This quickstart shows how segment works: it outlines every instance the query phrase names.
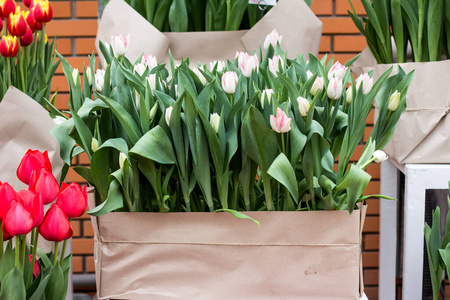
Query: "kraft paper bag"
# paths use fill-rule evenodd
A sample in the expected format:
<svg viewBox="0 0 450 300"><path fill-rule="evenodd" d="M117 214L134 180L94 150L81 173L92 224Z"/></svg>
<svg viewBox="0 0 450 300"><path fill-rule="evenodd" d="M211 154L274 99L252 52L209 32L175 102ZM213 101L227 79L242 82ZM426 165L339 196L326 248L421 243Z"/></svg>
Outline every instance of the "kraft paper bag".
<svg viewBox="0 0 450 300"><path fill-rule="evenodd" d="M126 56L131 62L135 62L142 54L151 54L157 58L158 63L169 62L168 52L169 48L176 63L188 57L195 66L199 62L203 64L213 61L233 59L238 51L252 52L259 49L260 44L264 42L266 35L275 29L283 36L282 45L283 50L287 52L288 58L295 58L299 53L308 56L308 52L318 55L322 29L322 23L309 8L304 1L294 0L281 0L254 26L250 30L203 32L188 32L182 33L162 32L158 30L123 0L111 0L105 8L98 29L96 43L98 52L99 41L110 44L111 36L121 34L125 36L130 33L130 43L128 52Z"/></svg>
<svg viewBox="0 0 450 300"><path fill-rule="evenodd" d="M28 189L28 186L23 183L17 178L16 171L24 154L30 149L44 151L47 149L55 178L59 181L63 164L59 154L59 145L57 140L50 135L50 130L55 126L48 112L37 102L16 88L11 86L0 103L0 181L9 183L18 191L22 189Z"/></svg>
<svg viewBox="0 0 450 300"><path fill-rule="evenodd" d="M95 236L95 260L97 283L97 294L99 299L288 299L359 299L363 294L361 252L361 236L366 206L350 214L346 211L280 212L244 212L260 222L260 227L250 220L239 219L228 213L135 213L113 212L100 217L92 217ZM94 203L92 190L90 192L90 206Z"/></svg>
<svg viewBox="0 0 450 300"><path fill-rule="evenodd" d="M377 78L394 65L393 73L396 73L399 65L408 73L415 70L414 76L407 93L406 103L407 107L397 124L394 134L384 149L388 156L401 164L412 163L450 163L450 119L450 94L448 90L448 84L450 80L450 60L446 60L434 62L390 64L377 64L367 47L355 63L357 68L361 73L374 70L373 77ZM375 120L378 114L377 108L375 108Z"/></svg>

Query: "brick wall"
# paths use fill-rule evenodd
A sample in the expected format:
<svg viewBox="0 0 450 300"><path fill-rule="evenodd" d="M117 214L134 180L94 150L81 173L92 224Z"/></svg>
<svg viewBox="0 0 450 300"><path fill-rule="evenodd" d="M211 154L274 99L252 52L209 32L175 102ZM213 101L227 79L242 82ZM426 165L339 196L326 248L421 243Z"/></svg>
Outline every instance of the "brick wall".
<svg viewBox="0 0 450 300"><path fill-rule="evenodd" d="M87 63L87 55L92 53L97 29L97 1L80 0L76 1L59 1L53 0L54 18L47 28L48 37L57 36L59 46L58 50L67 58L75 68L82 69L83 63ZM366 47L365 39L361 36L348 15L346 10L351 8L347 0L313 0L312 10L323 21L323 34L320 47L321 56L326 53L331 54L339 61L344 62L356 55ZM363 256L365 291L370 300L378 299L379 210L379 204L378 199L369 199L368 204L368 213L364 227ZM89 217L85 216L71 222L74 230L73 247L73 273L94 273L92 227ZM53 92L58 88L57 106L61 109L67 108L68 86L60 67L53 81L52 88ZM380 187L379 181L380 170L378 165L371 165L368 170L373 179L366 190L366 194L378 194ZM82 182L82 178L71 170L68 175L68 181ZM365 140L370 133L373 123L373 112L368 119ZM354 0L354 4L358 13L362 14L363 10L359 0ZM75 162L86 166L89 160L83 155ZM359 157L363 147L361 144L358 148L355 158Z"/></svg>

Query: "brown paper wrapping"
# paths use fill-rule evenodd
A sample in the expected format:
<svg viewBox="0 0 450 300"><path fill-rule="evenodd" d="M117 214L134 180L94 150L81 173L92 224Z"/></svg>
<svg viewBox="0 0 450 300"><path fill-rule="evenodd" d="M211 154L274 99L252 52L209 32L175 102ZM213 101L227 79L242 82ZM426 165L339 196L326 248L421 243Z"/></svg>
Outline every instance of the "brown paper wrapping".
<svg viewBox="0 0 450 300"><path fill-rule="evenodd" d="M194 66L198 62L204 64L212 61L234 59L237 51L245 51L250 53L259 49L260 44L264 42L266 35L275 29L283 36L282 45L283 50L287 52L288 57L294 58L299 54L308 55L308 52L318 55L322 29L322 23L309 8L304 1L294 0L281 0L256 24L250 30L209 32L188 32L184 33L160 32L123 0L111 0L105 8L98 29L96 43L98 51L98 41L110 43L112 35L125 35L130 34L130 43L127 58L134 63L143 54L149 54L154 55L159 63L168 62L168 50L170 50L176 63L188 57Z"/></svg>
<svg viewBox="0 0 450 300"><path fill-rule="evenodd" d="M450 109L450 94L447 89L450 81L450 60L434 62L391 64L377 64L367 47L355 64L356 72L367 72L374 69L373 77L377 78L394 65L393 75L400 65L406 73L415 70L414 76L407 93L407 107L397 124L394 134L384 149L390 158L402 164L411 163L450 163L450 119L449 113ZM375 120L378 114L376 107Z"/></svg>
<svg viewBox="0 0 450 300"><path fill-rule="evenodd" d="M239 219L228 213L131 213L113 212L100 217L92 217L95 236L95 260L97 283L97 294L100 299L292 299L359 299L363 289L361 255L361 238L366 206L350 214L346 211L285 212L245 212L261 223L260 227L250 220ZM90 205L94 203L92 191L90 191Z"/></svg>

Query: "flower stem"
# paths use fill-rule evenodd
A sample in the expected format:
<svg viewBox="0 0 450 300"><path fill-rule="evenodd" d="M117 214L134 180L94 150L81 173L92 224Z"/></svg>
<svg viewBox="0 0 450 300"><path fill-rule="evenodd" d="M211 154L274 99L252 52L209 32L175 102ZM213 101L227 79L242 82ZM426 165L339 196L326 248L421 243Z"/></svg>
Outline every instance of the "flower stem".
<svg viewBox="0 0 450 300"><path fill-rule="evenodd" d="M25 264L25 258L26 242L26 235L22 235L24 236L21 236L21 241L20 239L21 245L21 261L23 267Z"/></svg>
<svg viewBox="0 0 450 300"><path fill-rule="evenodd" d="M60 265L62 266L63 261L65 253L67 240L64 240L63 243L63 245L60 257Z"/></svg>
<svg viewBox="0 0 450 300"><path fill-rule="evenodd" d="M3 254L3 246L4 242L3 237L3 232L0 232L0 247L1 245L0 250L0 259L2 258ZM2 223L0 220L0 228L2 228Z"/></svg>
<svg viewBox="0 0 450 300"><path fill-rule="evenodd" d="M32 237L31 246L32 254L31 269L28 275L26 286L27 288L30 286L32 279L34 267L36 260L37 244L39 235L35 227L32 231Z"/></svg>
<svg viewBox="0 0 450 300"><path fill-rule="evenodd" d="M15 252L15 265L18 269L20 265L20 263L19 265L20 259L20 245L19 236L16 236L15 239L16 243Z"/></svg>
<svg viewBox="0 0 450 300"><path fill-rule="evenodd" d="M11 59L12 58L8 57L6 59L7 64L8 80L8 87L12 86L11 85Z"/></svg>
<svg viewBox="0 0 450 300"><path fill-rule="evenodd" d="M59 242L55 242L54 252L54 256L53 265L55 266L57 262L58 258L58 252Z"/></svg>

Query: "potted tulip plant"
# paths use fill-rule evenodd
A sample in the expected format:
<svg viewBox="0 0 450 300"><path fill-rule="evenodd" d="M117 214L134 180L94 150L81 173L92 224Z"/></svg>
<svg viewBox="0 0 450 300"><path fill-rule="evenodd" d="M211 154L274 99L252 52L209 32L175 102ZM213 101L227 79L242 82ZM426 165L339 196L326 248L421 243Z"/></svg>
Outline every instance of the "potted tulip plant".
<svg viewBox="0 0 450 300"><path fill-rule="evenodd" d="M266 48L254 53L238 52L234 60L191 67L187 58L178 66L172 62L169 70L148 54L132 64L124 55L124 47L100 43L107 69L94 71L94 56L90 56L90 64L84 72L83 89L69 63L61 58L70 89L69 105L71 118L51 131L60 142L62 159L69 165L74 155L85 152L91 161L91 168L75 167L76 171L97 189L90 212L97 240L97 285L100 298L134 298L167 294L193 298L206 295L228 297L288 297L358 298L362 292L360 268L360 246L365 207L360 205L370 196L363 193L371 177L365 170L369 164L387 159L381 150L388 141L405 106L405 95L412 77L401 70L391 77L388 71L376 81L367 73L354 80L348 67L352 61L344 65L313 56L288 59L279 43L281 38L275 31L267 37ZM374 98L382 113L360 157L353 163L353 155L362 137ZM238 219L251 217L260 227ZM328 285L328 290L317 289L317 285ZM144 227L149 230L129 230ZM260 259L268 263L261 267ZM165 275L170 281L160 281ZM195 274L188 271L193 266ZM349 270L344 274L337 270Z"/></svg>
<svg viewBox="0 0 450 300"><path fill-rule="evenodd" d="M365 37L368 46L354 65L355 72L360 73L370 69L374 69L374 77L378 77L386 70L392 66L400 66L405 70L415 70L414 80L407 96L408 102L406 111L403 115L391 142L387 145L386 150L390 157L402 164L407 163L450 163L450 156L447 152L442 150L450 146L449 139L443 138L449 135L445 127L449 120L447 114L447 110L450 100L447 96L446 87L450 75L448 71L450 66L449 55L450 28L449 15L450 9L448 1L419 1L415 0L407 1L392 0L374 1L363 0L362 3L367 16L359 19L354 8L349 13L355 25Z"/></svg>
<svg viewBox="0 0 450 300"><path fill-rule="evenodd" d="M0 218L2 226L1 243L8 241L5 248L1 246L0 257L0 298L5 299L65 299L67 291L71 259L71 255L64 257L67 239L71 238L73 232L69 222L69 218L79 217L85 212L87 205L87 199L86 186L82 190L78 184L72 183L68 185L64 183L60 187L52 172L52 168L47 151L42 152L30 149L23 157L17 171L17 176L28 188L16 192L12 186L6 182L0 183ZM37 248L40 235L47 241L55 242L54 251L46 253ZM28 246L26 238L27 233L32 237ZM44 207L51 204L50 209L44 213ZM62 241L62 252L58 247Z"/></svg>

